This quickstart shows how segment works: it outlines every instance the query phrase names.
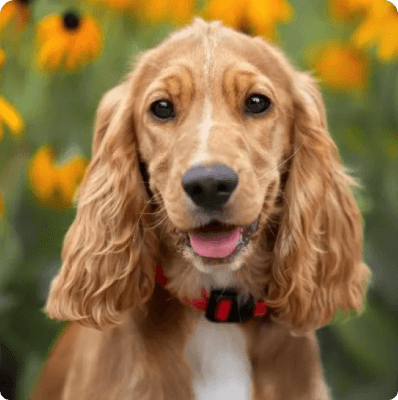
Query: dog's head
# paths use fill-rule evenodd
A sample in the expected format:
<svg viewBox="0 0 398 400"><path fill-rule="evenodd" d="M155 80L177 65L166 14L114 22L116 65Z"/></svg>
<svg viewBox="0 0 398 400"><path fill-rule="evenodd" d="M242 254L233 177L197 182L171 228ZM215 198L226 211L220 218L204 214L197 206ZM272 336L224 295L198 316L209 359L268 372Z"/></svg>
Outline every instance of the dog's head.
<svg viewBox="0 0 398 400"><path fill-rule="evenodd" d="M53 318L75 320L98 327L117 322L121 312L135 304L143 303L152 295L156 262L177 257L198 273L207 274L217 270L241 271L241 278L260 291L278 316L300 328L318 327L328 322L339 307L360 309L367 269L361 260L362 227L359 213L349 187L357 184L341 165L336 147L327 130L322 98L311 77L294 69L280 50L260 38L253 38L224 27L218 22L208 23L196 18L193 24L175 33L159 46L142 55L135 69L123 83L106 94L99 108L94 136L93 157L79 192L77 216L65 239L62 268L52 285L46 309Z"/></svg>

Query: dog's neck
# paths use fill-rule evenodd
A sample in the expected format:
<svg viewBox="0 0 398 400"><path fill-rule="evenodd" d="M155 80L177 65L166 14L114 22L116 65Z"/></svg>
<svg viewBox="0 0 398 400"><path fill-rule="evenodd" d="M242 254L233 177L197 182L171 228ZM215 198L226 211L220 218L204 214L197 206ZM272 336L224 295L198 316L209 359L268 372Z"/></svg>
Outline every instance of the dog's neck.
<svg viewBox="0 0 398 400"><path fill-rule="evenodd" d="M263 317L267 312L267 307L264 301L259 301L255 302L253 296L249 295L242 299L237 290L234 286L226 286L225 281L221 281L224 283L217 288L212 289L210 293L205 289L202 289L200 298L189 299L188 297L184 297L183 302L188 305L196 309L205 311L206 318L213 322L220 322L241 323L253 317ZM164 275L162 266L159 264L156 268L156 282L165 288L169 279ZM226 276L222 274L216 274L213 278L219 282Z"/></svg>

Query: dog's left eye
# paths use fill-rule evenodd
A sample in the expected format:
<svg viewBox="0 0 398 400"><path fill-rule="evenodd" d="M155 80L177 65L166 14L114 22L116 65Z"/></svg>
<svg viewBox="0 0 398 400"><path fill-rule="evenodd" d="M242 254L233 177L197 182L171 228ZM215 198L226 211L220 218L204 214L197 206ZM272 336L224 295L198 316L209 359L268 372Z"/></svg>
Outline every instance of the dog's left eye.
<svg viewBox="0 0 398 400"><path fill-rule="evenodd" d="M174 118L175 114L174 113L174 109L173 105L170 101L166 100L158 100L160 101L155 101L151 106L150 110L152 114L156 117L160 119L170 119Z"/></svg>
<svg viewBox="0 0 398 400"><path fill-rule="evenodd" d="M266 111L271 105L271 101L267 96L256 94L254 94L249 97L246 101L245 106L245 113L248 114L260 114Z"/></svg>

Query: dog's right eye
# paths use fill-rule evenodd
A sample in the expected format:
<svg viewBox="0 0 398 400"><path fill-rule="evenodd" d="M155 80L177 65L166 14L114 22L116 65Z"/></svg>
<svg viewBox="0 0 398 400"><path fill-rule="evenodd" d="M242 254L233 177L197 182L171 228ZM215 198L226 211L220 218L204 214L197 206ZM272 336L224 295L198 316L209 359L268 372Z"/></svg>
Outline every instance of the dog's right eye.
<svg viewBox="0 0 398 400"><path fill-rule="evenodd" d="M171 119L175 117L173 104L169 101L165 100L158 100L160 101L155 101L151 106L150 110L152 114L153 115L158 118L163 120L167 119Z"/></svg>
<svg viewBox="0 0 398 400"><path fill-rule="evenodd" d="M270 108L271 104L271 100L266 96L258 94L253 94L253 95L249 97L246 101L245 108L246 106L245 112L246 114L251 115L262 114Z"/></svg>

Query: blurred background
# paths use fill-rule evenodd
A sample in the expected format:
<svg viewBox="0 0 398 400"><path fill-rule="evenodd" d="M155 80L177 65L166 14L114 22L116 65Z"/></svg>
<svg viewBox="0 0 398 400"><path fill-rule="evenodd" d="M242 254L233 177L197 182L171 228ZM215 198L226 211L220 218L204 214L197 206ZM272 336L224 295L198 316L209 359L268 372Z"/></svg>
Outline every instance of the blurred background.
<svg viewBox="0 0 398 400"><path fill-rule="evenodd" d="M103 93L118 83L129 70L133 55L157 44L172 30L190 21L195 14L208 20L218 19L248 34L262 35L283 48L297 67L312 72L319 82L325 100L330 131L340 150L344 162L364 186L354 192L364 217L364 259L373 272L366 309L361 317L345 322L340 318L318 332L326 378L336 400L392 400L398 392L398 131L398 12L387 0L211 0L207 1L181 0L174 2L166 0L13 0L5 4L0 13L0 393L8 400L26 400L40 372L46 355L65 324L49 320L42 312L51 279L60 267L60 253L64 236L74 217L73 195L81 180L91 154L92 129L96 108Z"/></svg>

